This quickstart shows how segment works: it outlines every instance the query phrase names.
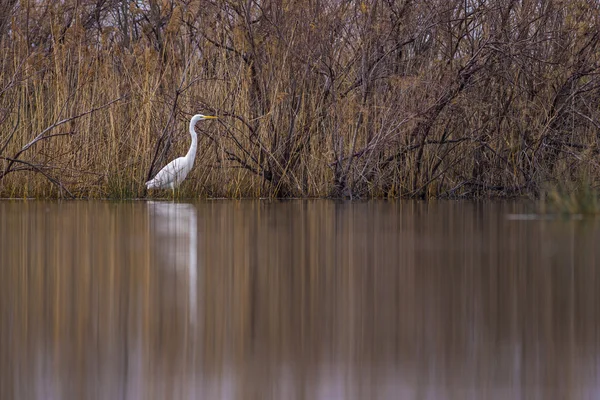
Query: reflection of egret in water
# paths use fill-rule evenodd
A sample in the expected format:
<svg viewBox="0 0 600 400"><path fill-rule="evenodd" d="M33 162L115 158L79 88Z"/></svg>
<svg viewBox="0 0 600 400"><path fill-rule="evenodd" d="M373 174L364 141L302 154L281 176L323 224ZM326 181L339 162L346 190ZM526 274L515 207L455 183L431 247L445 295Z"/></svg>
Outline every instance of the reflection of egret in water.
<svg viewBox="0 0 600 400"><path fill-rule="evenodd" d="M174 268L176 273L182 272L187 273L190 324L195 325L197 314L197 290L198 286L197 267L197 224L196 211L194 205L183 203L161 202L149 201L148 206L148 212L152 232L155 237L154 244L154 254L159 258L157 264L162 265L166 268Z"/></svg>

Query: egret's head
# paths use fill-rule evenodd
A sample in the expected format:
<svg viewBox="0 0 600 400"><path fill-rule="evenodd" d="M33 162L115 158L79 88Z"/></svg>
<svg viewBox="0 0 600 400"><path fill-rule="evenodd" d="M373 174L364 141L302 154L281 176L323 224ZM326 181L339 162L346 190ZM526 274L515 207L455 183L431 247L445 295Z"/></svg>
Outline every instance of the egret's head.
<svg viewBox="0 0 600 400"><path fill-rule="evenodd" d="M213 116L209 116L201 114L196 114L191 118L190 125L189 130L190 128L190 132L193 136L195 133L195 126L197 122L208 119L217 119L217 117Z"/></svg>
<svg viewBox="0 0 600 400"><path fill-rule="evenodd" d="M190 129L195 126L196 123L203 120L210 119L217 119L217 117L200 114L196 114L191 118L190 125Z"/></svg>

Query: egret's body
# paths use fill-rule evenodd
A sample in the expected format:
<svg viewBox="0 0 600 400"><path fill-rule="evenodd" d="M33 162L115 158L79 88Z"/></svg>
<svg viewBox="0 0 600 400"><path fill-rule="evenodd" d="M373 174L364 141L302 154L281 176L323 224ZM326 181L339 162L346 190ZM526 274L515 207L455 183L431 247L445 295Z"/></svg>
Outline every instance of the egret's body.
<svg viewBox="0 0 600 400"><path fill-rule="evenodd" d="M171 188L174 194L175 188L181 184L187 176L191 169L195 159L197 147L197 135L195 131L195 124L199 121L206 119L214 119L217 117L211 116L207 116L200 114L198 114L193 116L190 122L189 130L192 140L191 145L187 153L184 157L180 157L172 161L159 171L154 178L147 182L146 185L147 189L164 189Z"/></svg>

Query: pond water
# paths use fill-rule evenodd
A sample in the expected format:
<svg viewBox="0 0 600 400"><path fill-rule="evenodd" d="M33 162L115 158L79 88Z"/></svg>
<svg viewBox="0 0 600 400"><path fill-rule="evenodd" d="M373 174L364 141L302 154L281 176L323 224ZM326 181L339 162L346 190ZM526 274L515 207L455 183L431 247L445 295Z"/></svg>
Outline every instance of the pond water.
<svg viewBox="0 0 600 400"><path fill-rule="evenodd" d="M0 210L0 399L506 399L599 398L600 386L600 219L539 219L514 217L529 210L526 204L509 202L386 202L283 201L127 202L81 202L1 201Z"/></svg>

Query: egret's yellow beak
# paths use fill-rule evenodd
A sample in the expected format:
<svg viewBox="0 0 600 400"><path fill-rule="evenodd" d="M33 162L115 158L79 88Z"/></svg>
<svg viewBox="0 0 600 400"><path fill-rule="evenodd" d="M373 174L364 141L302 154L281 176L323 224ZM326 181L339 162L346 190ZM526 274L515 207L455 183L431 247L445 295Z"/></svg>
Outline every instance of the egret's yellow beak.
<svg viewBox="0 0 600 400"><path fill-rule="evenodd" d="M216 116L212 116L204 115L204 118L202 119L218 119Z"/></svg>

